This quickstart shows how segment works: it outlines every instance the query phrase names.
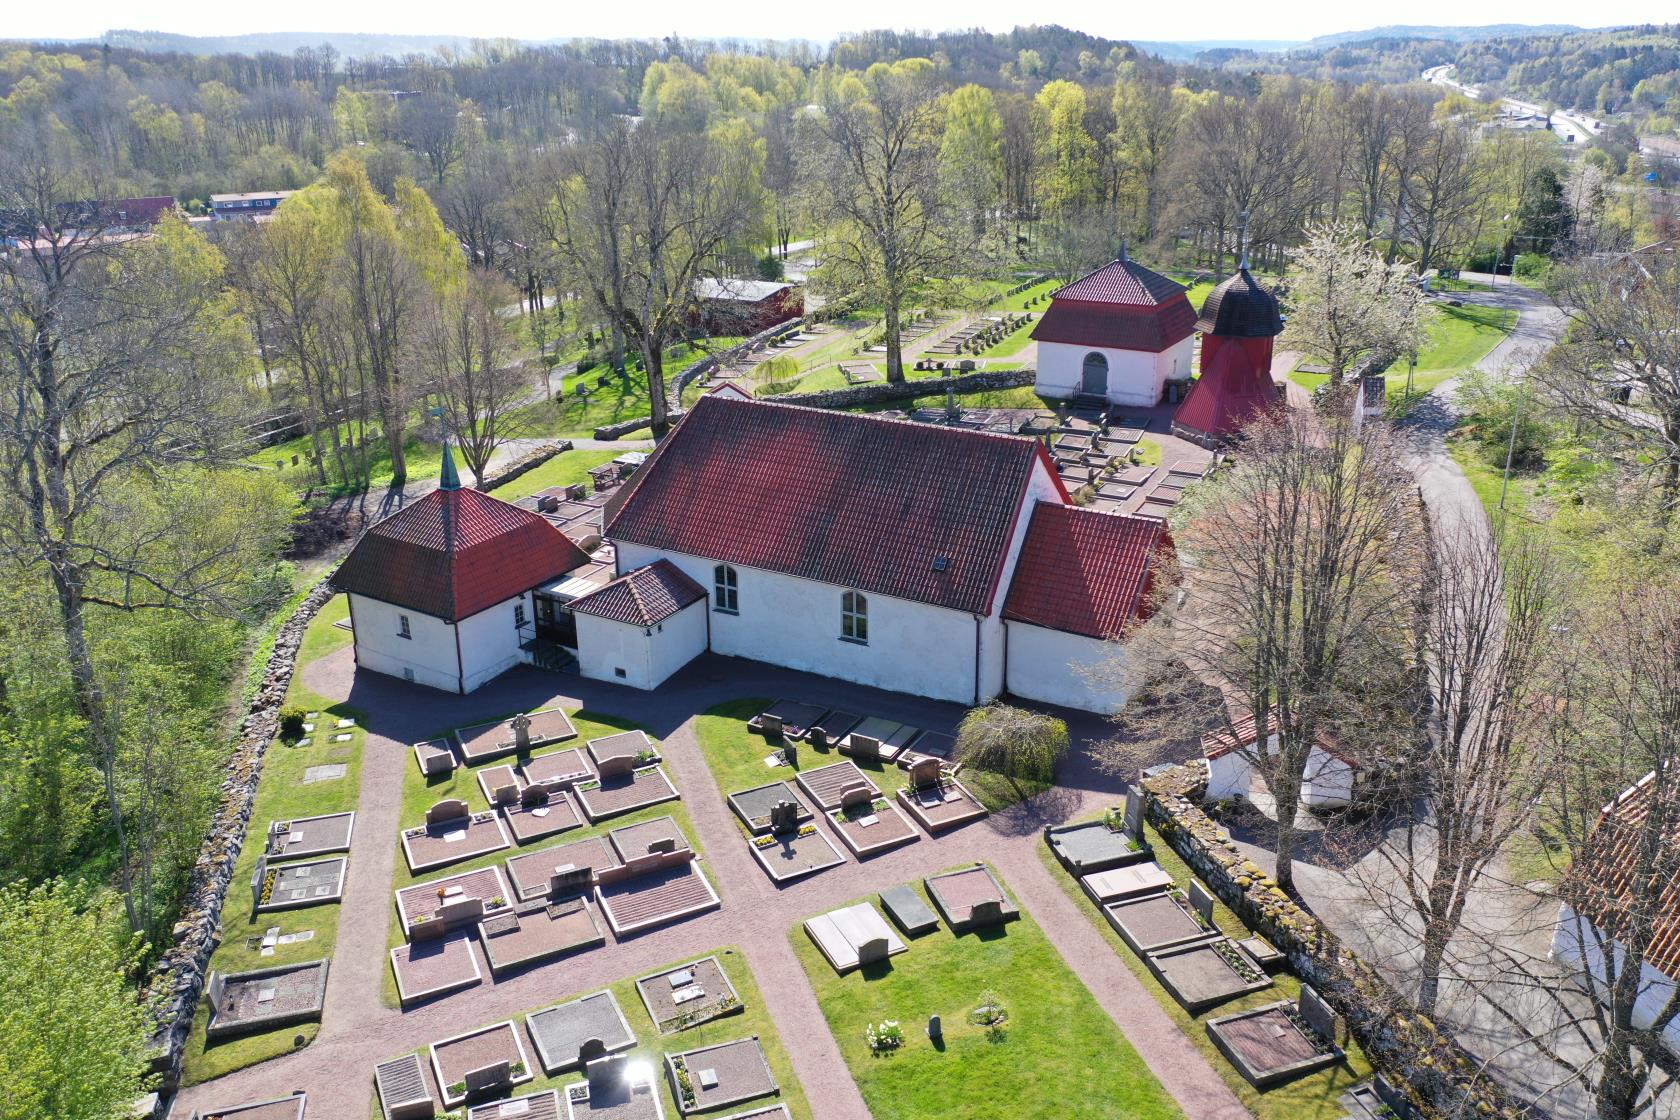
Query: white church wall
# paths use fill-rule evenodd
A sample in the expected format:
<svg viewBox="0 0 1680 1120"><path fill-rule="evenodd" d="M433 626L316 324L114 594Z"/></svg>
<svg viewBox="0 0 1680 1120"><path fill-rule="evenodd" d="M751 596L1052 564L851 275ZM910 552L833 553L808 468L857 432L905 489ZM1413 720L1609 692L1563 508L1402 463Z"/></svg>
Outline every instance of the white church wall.
<svg viewBox="0 0 1680 1120"><path fill-rule="evenodd" d="M460 688L454 627L443 619L352 593L349 597L354 635L355 654L357 666L403 679L411 678L417 683L454 692ZM408 637L403 636L401 619L408 618Z"/></svg>
<svg viewBox="0 0 1680 1120"><path fill-rule="evenodd" d="M1036 387L1042 395L1058 398L1071 397L1081 391L1085 356L1091 353L1101 353L1108 361L1107 398L1112 405L1134 407L1152 407L1162 398L1166 372L1173 368L1170 350L1161 355L1150 352L1111 348L1080 346L1046 341L1037 343ZM1187 350L1182 356L1182 368L1188 372L1190 358Z"/></svg>
<svg viewBox="0 0 1680 1120"><path fill-rule="evenodd" d="M523 618L529 623L532 619L533 606L529 594L521 594L462 620L458 624L461 640L462 665L465 677L465 690L469 692L525 660L520 644L520 636L515 615L515 607L523 608Z"/></svg>
<svg viewBox="0 0 1680 1120"><path fill-rule="evenodd" d="M576 618L578 633L578 660L581 674L586 677L623 684L645 690L654 687L652 660L653 639L638 625L631 625L578 612Z"/></svg>
<svg viewBox="0 0 1680 1120"><path fill-rule="evenodd" d="M1110 715L1125 705L1129 695L1116 677L1123 648L1117 643L1018 622L1009 622L1008 627L1008 663L1007 686L1010 693L1027 699Z"/></svg>
<svg viewBox="0 0 1680 1120"><path fill-rule="evenodd" d="M1594 932L1590 922L1580 918L1570 906L1561 903L1552 945L1552 955L1567 965L1580 969L1582 973L1575 979L1584 988L1595 986L1601 988L1610 982L1599 935ZM1635 999L1632 1019L1636 1028L1647 1029L1651 1027L1674 993L1675 981L1646 963L1641 970L1639 991ZM1663 1039L1671 1050L1680 1052L1680 1019L1665 1028ZM1611 942L1618 964L1624 955L1621 945Z"/></svg>
<svg viewBox="0 0 1680 1120"><path fill-rule="evenodd" d="M1056 481L1042 460L1035 460L1028 482L1026 495L1014 526L994 600L981 626L981 673L982 679L981 700L989 700L1004 691L1006 674L1005 660L1008 651L1001 612L1014 580L1019 559L1036 505L1042 501L1058 503L1062 501Z"/></svg>

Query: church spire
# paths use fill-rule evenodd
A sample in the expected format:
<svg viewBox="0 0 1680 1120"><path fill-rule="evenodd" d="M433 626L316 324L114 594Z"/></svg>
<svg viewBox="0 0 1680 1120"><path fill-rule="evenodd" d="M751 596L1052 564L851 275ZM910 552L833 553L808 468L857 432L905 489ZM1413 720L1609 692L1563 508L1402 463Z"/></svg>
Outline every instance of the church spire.
<svg viewBox="0 0 1680 1120"><path fill-rule="evenodd" d="M1249 210L1243 210L1240 215L1239 238L1240 253L1239 272L1248 272L1250 267L1248 240L1248 230Z"/></svg>
<svg viewBox="0 0 1680 1120"><path fill-rule="evenodd" d="M443 453L439 489L449 491L461 489L461 482L452 455L449 444L446 439L443 444Z"/></svg>

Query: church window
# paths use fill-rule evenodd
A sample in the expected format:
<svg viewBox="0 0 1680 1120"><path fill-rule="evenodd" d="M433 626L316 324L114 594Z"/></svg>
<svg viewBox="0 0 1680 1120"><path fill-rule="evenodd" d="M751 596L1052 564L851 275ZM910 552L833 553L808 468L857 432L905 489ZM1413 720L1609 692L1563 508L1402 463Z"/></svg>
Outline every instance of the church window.
<svg viewBox="0 0 1680 1120"><path fill-rule="evenodd" d="M868 607L867 598L861 593L847 590L842 597L842 639L861 644L868 644Z"/></svg>

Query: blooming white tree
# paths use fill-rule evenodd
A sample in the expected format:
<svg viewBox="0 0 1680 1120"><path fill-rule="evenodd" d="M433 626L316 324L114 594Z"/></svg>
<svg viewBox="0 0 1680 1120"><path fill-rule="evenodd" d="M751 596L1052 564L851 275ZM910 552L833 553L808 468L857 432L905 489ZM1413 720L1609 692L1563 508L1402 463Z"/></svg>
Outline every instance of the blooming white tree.
<svg viewBox="0 0 1680 1120"><path fill-rule="evenodd" d="M1421 318L1423 295L1414 282L1411 266L1403 262L1388 264L1348 225L1332 224L1313 228L1295 258L1289 279L1288 318L1282 344L1309 354L1328 366L1332 383L1340 383L1358 360L1373 354L1403 355L1416 352L1422 341Z"/></svg>

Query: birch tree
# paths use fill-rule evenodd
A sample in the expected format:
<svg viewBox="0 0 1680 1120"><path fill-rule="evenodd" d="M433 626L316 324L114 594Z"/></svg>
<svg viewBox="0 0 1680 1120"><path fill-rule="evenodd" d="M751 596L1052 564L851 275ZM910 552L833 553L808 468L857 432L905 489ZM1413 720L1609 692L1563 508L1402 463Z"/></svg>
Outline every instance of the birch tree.
<svg viewBox="0 0 1680 1120"><path fill-rule="evenodd" d="M1395 357L1414 352L1421 346L1423 297L1413 281L1409 265L1387 263L1347 225L1327 225L1314 228L1296 255L1290 274L1287 324L1281 345L1303 350L1328 366L1331 382L1338 385L1359 360L1371 356Z"/></svg>

